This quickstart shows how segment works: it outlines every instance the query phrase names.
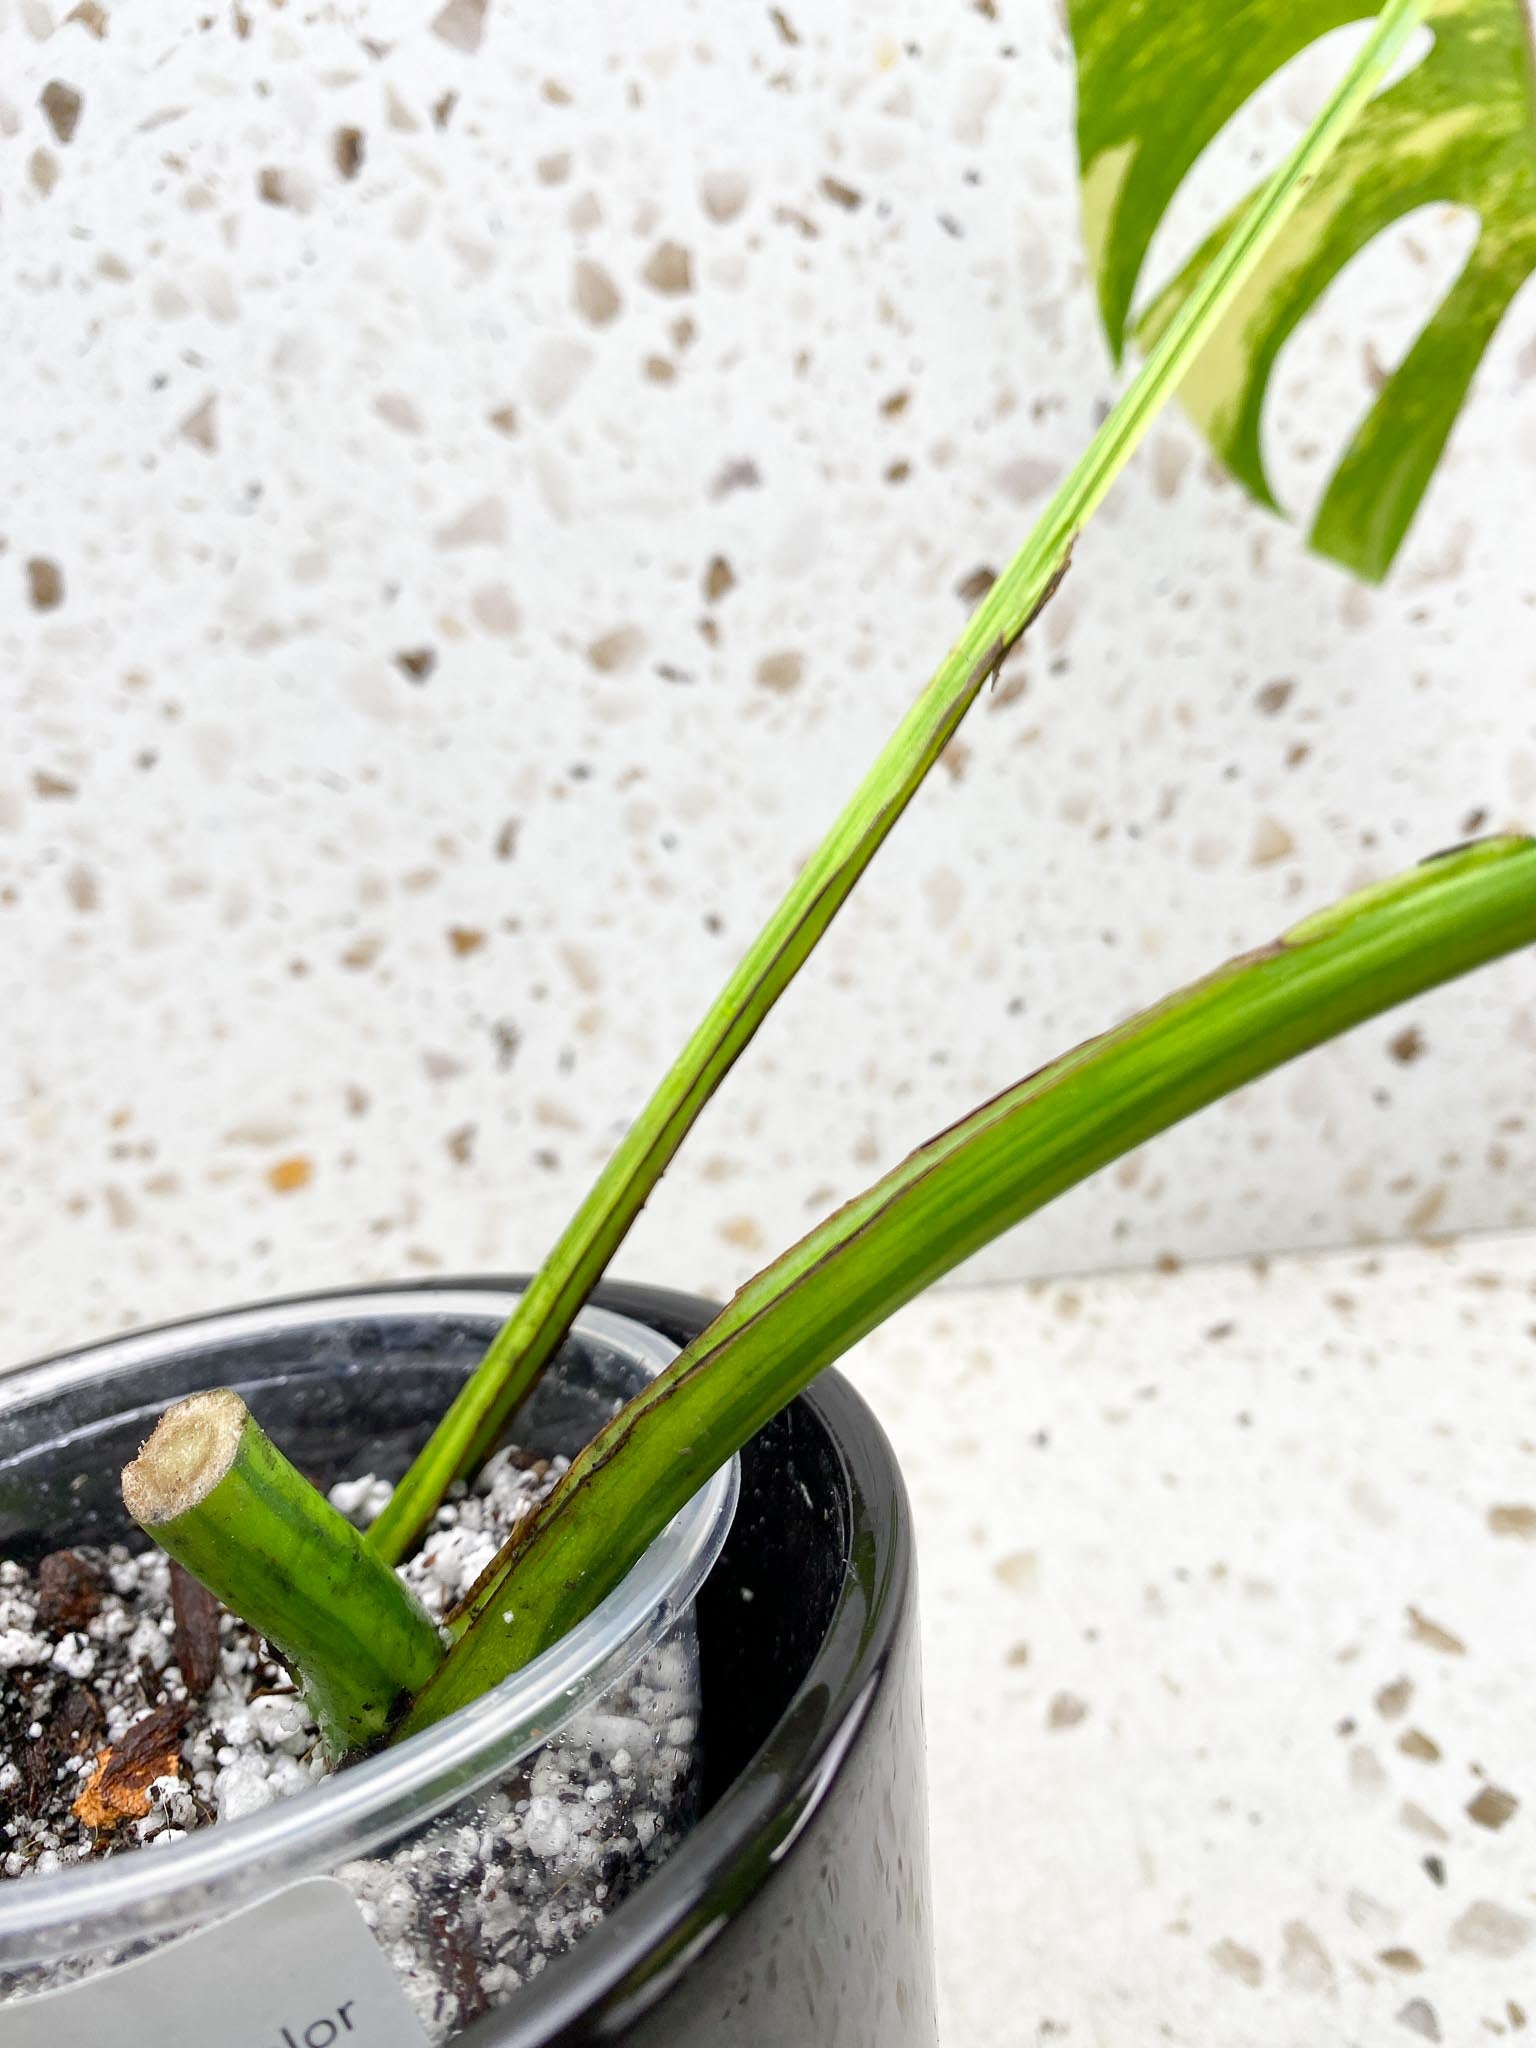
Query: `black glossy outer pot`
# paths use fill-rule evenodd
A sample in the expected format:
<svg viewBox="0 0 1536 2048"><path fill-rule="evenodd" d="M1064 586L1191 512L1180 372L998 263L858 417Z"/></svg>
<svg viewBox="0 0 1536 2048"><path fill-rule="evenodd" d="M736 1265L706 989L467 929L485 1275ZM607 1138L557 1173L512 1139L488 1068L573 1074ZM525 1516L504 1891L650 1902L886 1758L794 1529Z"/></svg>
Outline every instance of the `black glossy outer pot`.
<svg viewBox="0 0 1536 2048"><path fill-rule="evenodd" d="M700 1599L707 1812L666 1864L571 1953L457 2038L464 2048L569 2048L595 2042L637 2048L932 2048L936 2040L924 1764L912 1527L906 1493L887 1440L868 1408L837 1373L826 1373L743 1452L742 1500L732 1532ZM712 1317L709 1304L657 1289L608 1284L595 1300L685 1342Z"/></svg>

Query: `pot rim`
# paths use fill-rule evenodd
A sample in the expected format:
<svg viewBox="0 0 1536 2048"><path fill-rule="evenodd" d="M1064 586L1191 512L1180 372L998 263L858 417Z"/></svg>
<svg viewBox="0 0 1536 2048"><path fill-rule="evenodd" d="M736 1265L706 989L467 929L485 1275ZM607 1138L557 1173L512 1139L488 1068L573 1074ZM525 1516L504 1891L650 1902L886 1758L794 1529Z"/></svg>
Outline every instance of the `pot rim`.
<svg viewBox="0 0 1536 2048"><path fill-rule="evenodd" d="M404 1828L419 1826L543 1742L627 1673L652 1641L691 1605L726 1539L739 1493L739 1466L734 1459L703 1484L622 1581L577 1628L490 1692L421 1733L254 1814L199 1831L180 1842L0 1884L0 1956L11 1967L180 1926L194 1913L219 1918L287 1883L360 1857ZM522 1289L514 1283L450 1281L321 1291L194 1317L94 1343L0 1375L0 1410L53 1395L79 1379L123 1375L186 1350L216 1354L216 1347L350 1320L442 1316L500 1325ZM575 1318L572 1330L625 1352L655 1376L680 1347L648 1325L607 1308L587 1307Z"/></svg>

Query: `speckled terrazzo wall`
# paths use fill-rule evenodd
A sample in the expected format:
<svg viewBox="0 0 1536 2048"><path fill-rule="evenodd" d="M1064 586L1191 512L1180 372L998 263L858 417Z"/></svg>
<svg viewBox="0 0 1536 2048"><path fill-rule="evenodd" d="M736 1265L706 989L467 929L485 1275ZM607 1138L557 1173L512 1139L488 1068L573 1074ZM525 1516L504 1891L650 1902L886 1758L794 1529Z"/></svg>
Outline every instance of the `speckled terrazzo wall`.
<svg viewBox="0 0 1536 2048"><path fill-rule="evenodd" d="M1521 1236L953 1293L908 1308L863 1348L854 1373L878 1406L911 1484L919 1528L937 1930L946 2048L1460 2048L1531 2040L1536 1891L1532 1883L1528 1616L1536 1567L1529 1404L1536 1239Z"/></svg>
<svg viewBox="0 0 1536 2048"><path fill-rule="evenodd" d="M0 527L0 1346L10 1357L122 1322L312 1282L534 1259L663 1060L1092 425L1113 386L1077 255L1065 39L1048 5L598 5L223 5L197 17L157 0L0 0L0 227L6 283ZM974 716L864 894L718 1104L626 1255L628 1269L719 1288L978 1095L1322 898L1475 829L1536 818L1531 467L1536 457L1536 320L1527 294L1496 343L1449 461L1389 590L1359 591L1214 476L1182 421L1165 422L1097 525L1035 640ZM995 1249L981 1271L996 1275L1532 1220L1536 1135L1527 1125L1536 977L1527 961L1381 1027L1224 1108ZM1278 481L1299 500L1467 245L1464 221L1421 216L1362 263L1286 362L1270 426ZM1272 90L1234 167L1292 130L1317 68Z"/></svg>

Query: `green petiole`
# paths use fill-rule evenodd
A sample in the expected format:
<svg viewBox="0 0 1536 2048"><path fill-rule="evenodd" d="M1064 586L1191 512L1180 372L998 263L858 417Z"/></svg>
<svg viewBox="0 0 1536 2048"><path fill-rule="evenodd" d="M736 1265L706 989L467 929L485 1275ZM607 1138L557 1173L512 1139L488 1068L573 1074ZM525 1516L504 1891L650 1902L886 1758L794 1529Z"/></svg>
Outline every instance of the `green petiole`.
<svg viewBox="0 0 1536 2048"><path fill-rule="evenodd" d="M122 1473L123 1498L130 1513L158 1545L269 1641L293 1671L330 1752L337 1758L377 1742L443 1659L443 1645L436 1627L398 1575L369 1548L363 1536L283 1458L232 1390L193 1395L167 1410L135 1460Z"/></svg>
<svg viewBox="0 0 1536 2048"><path fill-rule="evenodd" d="M1049 596L1066 568L1075 538L1223 317L1308 186L1395 62L1425 10L1425 0L1388 0L1352 65L1290 159L1240 220L1160 335L1139 371L885 747L827 836L806 864L623 1139L505 1324L369 1533L379 1554L396 1562L413 1548L453 1481L466 1475L494 1448L515 1409L538 1378L704 1106L822 936L980 692Z"/></svg>
<svg viewBox="0 0 1536 2048"><path fill-rule="evenodd" d="M709 1328L584 1448L553 1494L506 1546L469 1626L400 1725L407 1735L474 1698L558 1639L612 1588L700 1483L824 1368L896 1309L1004 1230L1149 1138L1293 1057L1404 1000L1536 939L1536 840L1508 838L1460 849L1305 920L1272 945L1242 958L1042 1069L941 1133L749 1282Z"/></svg>

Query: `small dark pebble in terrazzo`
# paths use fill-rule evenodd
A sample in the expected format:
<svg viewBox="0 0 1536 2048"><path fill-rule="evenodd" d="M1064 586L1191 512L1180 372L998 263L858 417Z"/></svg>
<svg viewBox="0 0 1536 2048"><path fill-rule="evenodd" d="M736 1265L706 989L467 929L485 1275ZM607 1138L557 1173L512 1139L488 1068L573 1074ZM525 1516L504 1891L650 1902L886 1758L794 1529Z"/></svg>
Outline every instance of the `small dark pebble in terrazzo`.
<svg viewBox="0 0 1536 2048"><path fill-rule="evenodd" d="M58 608L63 601L64 583L62 572L56 563L46 557L33 557L26 560L25 567L30 601L35 610L44 611Z"/></svg>
<svg viewBox="0 0 1536 2048"><path fill-rule="evenodd" d="M1401 2025L1431 2042L1438 2043L1443 2040L1437 2016L1433 2008L1425 1999L1414 1999L1404 2006L1397 2016Z"/></svg>
<svg viewBox="0 0 1536 2048"><path fill-rule="evenodd" d="M1490 1785L1482 1788L1467 1805L1466 1812L1476 1824L1496 1832L1518 1811L1519 1802L1511 1793Z"/></svg>
<svg viewBox="0 0 1536 2048"><path fill-rule="evenodd" d="M60 80L52 80L45 86L40 97L40 103L57 140L64 145L69 145L76 130L83 104L83 97L75 88Z"/></svg>

